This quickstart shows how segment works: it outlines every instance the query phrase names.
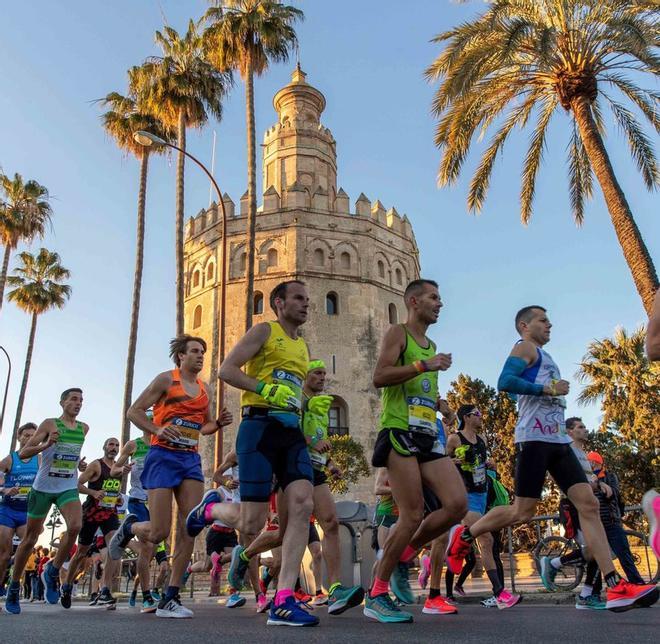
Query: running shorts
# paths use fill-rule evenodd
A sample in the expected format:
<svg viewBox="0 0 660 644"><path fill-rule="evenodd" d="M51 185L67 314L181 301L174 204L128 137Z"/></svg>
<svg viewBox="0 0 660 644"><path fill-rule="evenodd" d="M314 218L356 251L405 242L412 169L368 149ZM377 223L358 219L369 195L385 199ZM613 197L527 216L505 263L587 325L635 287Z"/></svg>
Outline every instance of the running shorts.
<svg viewBox="0 0 660 644"><path fill-rule="evenodd" d="M150 520L150 516L148 508L146 502L142 500L129 497L128 504L127 508L129 513L136 515L138 522L145 522Z"/></svg>
<svg viewBox="0 0 660 644"><path fill-rule="evenodd" d="M224 531L215 530L210 528L207 532L206 537L206 552L209 557L214 553L222 554L225 548L233 548L238 544L236 532L234 530Z"/></svg>
<svg viewBox="0 0 660 644"><path fill-rule="evenodd" d="M316 487L327 483L327 476L324 471L319 469L313 468L313 486Z"/></svg>
<svg viewBox="0 0 660 644"><path fill-rule="evenodd" d="M171 489L176 488L185 480L190 479L204 482L200 455L196 452L181 450L175 450L154 446L148 450L144 463L144 469L140 479L144 489Z"/></svg>
<svg viewBox="0 0 660 644"><path fill-rule="evenodd" d="M315 542L320 542L320 537L317 529L315 523L311 522L309 524L308 545Z"/></svg>
<svg viewBox="0 0 660 644"><path fill-rule="evenodd" d="M286 426L275 417L259 414L244 416L239 427L236 443L241 500L247 502L268 502L271 493L273 474L276 478L279 486L283 490L293 482L299 480L313 481L313 474L311 462L307 449L307 445L302 432L299 428Z"/></svg>
<svg viewBox="0 0 660 644"><path fill-rule="evenodd" d="M387 467L389 454L393 450L398 454L405 457L415 457L419 463L425 463L445 457L444 449L436 436L420 432L395 428L385 428L380 430L374 448L372 463L373 467Z"/></svg>
<svg viewBox="0 0 660 644"><path fill-rule="evenodd" d="M566 494L569 488L578 483L587 483L586 476L581 465L570 444L551 443L540 441L528 441L516 444L515 483L515 495L519 497L540 499L547 473L551 475L561 490Z"/></svg>
<svg viewBox="0 0 660 644"><path fill-rule="evenodd" d="M379 515L376 515L374 521L376 530L379 527L391 528L395 524L398 519L398 515L390 514L383 514Z"/></svg>
<svg viewBox="0 0 660 644"><path fill-rule="evenodd" d="M439 510L442 506L441 502L433 491L429 488L424 485L423 484L422 489L424 501L424 518L430 514L435 511Z"/></svg>
<svg viewBox="0 0 660 644"><path fill-rule="evenodd" d="M160 565L164 562L166 562L168 558L168 554L166 550L157 550L154 556L156 561L158 565Z"/></svg>
<svg viewBox="0 0 660 644"><path fill-rule="evenodd" d="M79 494L77 488L55 493L42 492L32 488L29 493L28 498L28 509L27 514L28 518L45 518L50 510L51 506L54 504L60 509L65 505L74 501L79 501Z"/></svg>
<svg viewBox="0 0 660 644"><path fill-rule="evenodd" d="M25 510L21 511L10 507L6 504L0 503L0 526L8 527L11 529L18 529L27 523L27 513Z"/></svg>
<svg viewBox="0 0 660 644"><path fill-rule="evenodd" d="M478 492L468 492L467 495L468 507L468 511L474 512L478 513L482 515L486 513L487 501L487 492L480 493Z"/></svg>
<svg viewBox="0 0 660 644"><path fill-rule="evenodd" d="M97 530L100 530L105 538L108 534L117 530L119 526L119 522L116 512L108 517L100 521L85 521L83 524L78 537L78 544L82 546L91 546L95 541L95 537Z"/></svg>

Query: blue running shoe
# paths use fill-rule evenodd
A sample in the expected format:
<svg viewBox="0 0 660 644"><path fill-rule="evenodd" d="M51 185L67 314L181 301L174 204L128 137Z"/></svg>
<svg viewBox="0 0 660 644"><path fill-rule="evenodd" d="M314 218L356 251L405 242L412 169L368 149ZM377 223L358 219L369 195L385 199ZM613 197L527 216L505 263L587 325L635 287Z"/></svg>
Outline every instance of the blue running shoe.
<svg viewBox="0 0 660 644"><path fill-rule="evenodd" d="M270 609L267 625L283 626L316 626L319 622L318 618L310 614L298 605L294 597L290 596L281 604L277 607L273 605Z"/></svg>
<svg viewBox="0 0 660 644"><path fill-rule="evenodd" d="M133 590L130 595L129 598L128 603L129 607L134 608L136 605L137 594L136 590Z"/></svg>
<svg viewBox="0 0 660 644"><path fill-rule="evenodd" d="M45 589L45 598L48 604L56 604L59 602L60 596L58 585L59 580L57 572L53 574L54 569L53 564L49 562L44 569L41 576L41 579Z"/></svg>
<svg viewBox="0 0 660 644"><path fill-rule="evenodd" d="M11 582L7 590L5 602L5 609L8 613L15 614L20 614L21 610L20 603L20 584L18 583Z"/></svg>
<svg viewBox="0 0 660 644"><path fill-rule="evenodd" d="M131 526L138 521L138 516L132 513L128 513L114 534L108 545L108 553L111 559L115 560L120 560L124 553L126 547L133 537L131 530Z"/></svg>
<svg viewBox="0 0 660 644"><path fill-rule="evenodd" d="M328 614L333 615L338 615L353 607L361 604L365 594L361 586L346 587L339 585L332 587L328 596Z"/></svg>
<svg viewBox="0 0 660 644"><path fill-rule="evenodd" d="M241 590L244 586L244 579L250 563L242 559L241 555L245 550L244 546L236 545L232 551L230 567L228 573L228 582L235 590Z"/></svg>
<svg viewBox="0 0 660 644"><path fill-rule="evenodd" d="M68 609L71 607L73 586L70 584L61 584L61 594L60 601L63 608Z"/></svg>
<svg viewBox="0 0 660 644"><path fill-rule="evenodd" d="M238 592L234 592L227 600L226 605L227 608L236 608L245 605L246 601L245 597L242 597Z"/></svg>
<svg viewBox="0 0 660 644"><path fill-rule="evenodd" d="M194 538L208 525L205 516L205 510L207 505L211 503L218 503L222 501L222 498L216 489L211 489L204 494L199 504L194 507L189 513L186 520L186 530L189 536Z"/></svg>
<svg viewBox="0 0 660 644"><path fill-rule="evenodd" d="M540 575L542 583L545 589L551 592L558 590L554 582L558 571L558 570L551 565L551 557L545 556L540 559Z"/></svg>
<svg viewBox="0 0 660 644"><path fill-rule="evenodd" d="M399 562L392 573L390 580L392 591L397 598L404 604L415 604L415 598L412 592L409 581L409 564L403 562Z"/></svg>

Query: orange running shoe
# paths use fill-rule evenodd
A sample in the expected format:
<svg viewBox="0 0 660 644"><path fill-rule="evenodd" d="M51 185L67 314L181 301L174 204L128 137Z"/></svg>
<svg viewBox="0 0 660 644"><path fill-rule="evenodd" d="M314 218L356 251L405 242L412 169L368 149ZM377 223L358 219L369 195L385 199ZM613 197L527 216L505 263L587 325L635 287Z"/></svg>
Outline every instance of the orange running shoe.
<svg viewBox="0 0 660 644"><path fill-rule="evenodd" d="M460 575L463 567L463 563L465 558L472 548L472 544L464 541L461 537L465 530L465 525L454 526L450 532L449 543L446 552L446 563L450 571L456 575Z"/></svg>
<svg viewBox="0 0 660 644"><path fill-rule="evenodd" d="M294 592L294 597L297 602L301 602L305 604L309 603L313 599L312 596L307 593L301 588Z"/></svg>
<svg viewBox="0 0 660 644"><path fill-rule="evenodd" d="M422 612L426 614L442 615L455 614L458 612L456 606L448 603L444 597L438 595L432 599L427 597Z"/></svg>
<svg viewBox="0 0 660 644"><path fill-rule="evenodd" d="M655 584L643 585L633 584L622 578L615 587L607 587L607 597L606 608L614 612L623 612L635 608L644 607L648 607L657 602L660 594L660 592Z"/></svg>

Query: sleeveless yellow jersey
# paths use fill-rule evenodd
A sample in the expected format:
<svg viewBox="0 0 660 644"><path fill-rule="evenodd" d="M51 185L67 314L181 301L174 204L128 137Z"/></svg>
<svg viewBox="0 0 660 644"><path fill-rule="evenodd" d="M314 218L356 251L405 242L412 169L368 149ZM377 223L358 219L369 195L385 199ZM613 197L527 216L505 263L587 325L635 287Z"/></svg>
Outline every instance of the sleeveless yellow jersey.
<svg viewBox="0 0 660 644"><path fill-rule="evenodd" d="M291 410L300 413L302 405L302 391L308 368L309 360L308 348L303 338L291 339L277 321L270 321L270 336L256 355L245 364L245 373L249 376L269 384L285 384L293 390L298 401L298 407ZM250 391L243 391L241 395L241 406L269 407L268 403L259 395Z"/></svg>

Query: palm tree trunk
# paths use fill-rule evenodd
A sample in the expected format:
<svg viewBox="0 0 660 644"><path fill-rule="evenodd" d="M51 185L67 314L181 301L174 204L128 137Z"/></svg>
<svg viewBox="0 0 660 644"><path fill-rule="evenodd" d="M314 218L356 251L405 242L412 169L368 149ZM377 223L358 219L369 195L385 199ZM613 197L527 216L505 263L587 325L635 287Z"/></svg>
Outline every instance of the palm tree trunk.
<svg viewBox="0 0 660 644"><path fill-rule="evenodd" d="M615 175L602 139L592 114L588 101L585 97L578 97L572 102L572 107L584 146L602 190L616 234L633 277L634 282L647 313L650 314L655 294L658 288L658 279L653 262L634 219L629 205Z"/></svg>
<svg viewBox="0 0 660 644"><path fill-rule="evenodd" d="M17 408L11 442L10 450L12 453L15 449L17 437L17 431L20 424L21 417L27 388L31 363L37 324L38 315L33 313L24 370L18 401Z"/></svg>
<svg viewBox="0 0 660 644"><path fill-rule="evenodd" d="M252 63L248 59L246 79L246 104L248 171L248 202L246 276L246 331L252 327L253 307L254 275L255 251L256 215L256 163L255 140L256 136L255 129L253 80L253 72Z"/></svg>
<svg viewBox="0 0 660 644"><path fill-rule="evenodd" d="M132 401L132 396L136 348L140 306L141 286L143 269L144 251L145 209L149 153L145 150L142 154L141 161L137 216L136 253L132 306L126 367L122 414L121 444L124 445L130 438L130 422L127 417L127 413Z"/></svg>
<svg viewBox="0 0 660 644"><path fill-rule="evenodd" d="M176 189L175 239L176 267L176 335L178 336L184 333L184 282L183 259L183 228L184 206L184 181L185 155L179 151L177 162ZM185 151L186 147L186 125L185 112L181 109L178 121L177 143L178 147Z"/></svg>
<svg viewBox="0 0 660 644"><path fill-rule="evenodd" d="M6 245L5 248L1 272L0 273L0 308L1 310L4 298L4 293L6 282L11 249L9 245Z"/></svg>

